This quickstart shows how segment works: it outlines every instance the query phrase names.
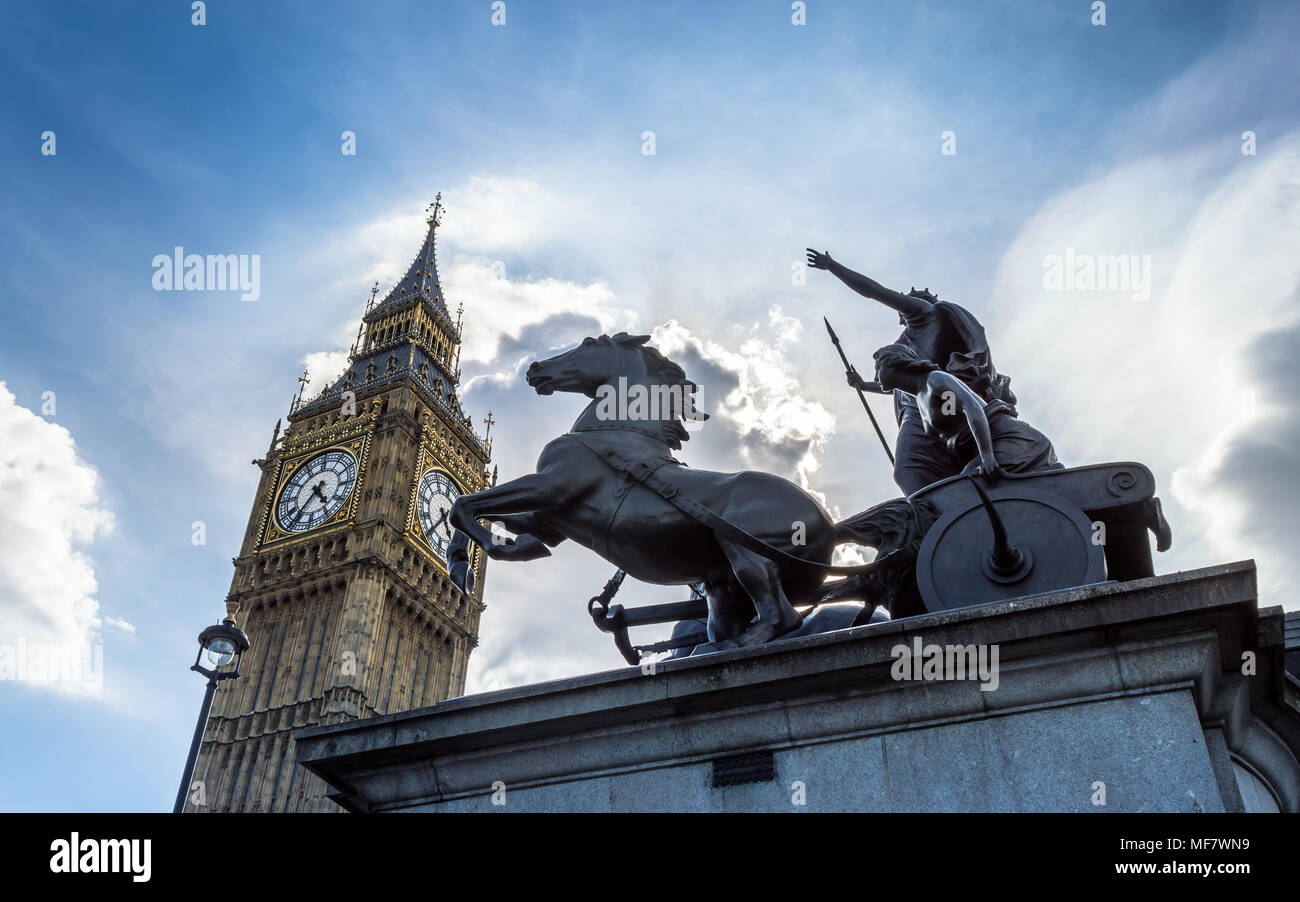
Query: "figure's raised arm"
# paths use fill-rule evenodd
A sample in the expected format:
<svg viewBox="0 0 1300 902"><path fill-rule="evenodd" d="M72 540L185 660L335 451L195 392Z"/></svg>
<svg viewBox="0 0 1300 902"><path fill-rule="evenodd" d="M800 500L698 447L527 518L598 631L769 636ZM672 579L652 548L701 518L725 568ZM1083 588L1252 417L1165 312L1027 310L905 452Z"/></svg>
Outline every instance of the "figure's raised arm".
<svg viewBox="0 0 1300 902"><path fill-rule="evenodd" d="M828 252L807 248L807 265L811 268L829 271L857 293L883 304L908 317L918 316L926 312L931 306L929 301L889 289L872 279L848 268L834 260Z"/></svg>

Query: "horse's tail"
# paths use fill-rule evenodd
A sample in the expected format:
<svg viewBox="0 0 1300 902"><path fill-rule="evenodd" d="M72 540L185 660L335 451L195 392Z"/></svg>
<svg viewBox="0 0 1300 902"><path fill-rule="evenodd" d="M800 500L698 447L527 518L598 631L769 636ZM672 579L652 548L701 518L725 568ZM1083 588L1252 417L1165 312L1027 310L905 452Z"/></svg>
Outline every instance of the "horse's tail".
<svg viewBox="0 0 1300 902"><path fill-rule="evenodd" d="M878 559L919 539L922 529L915 509L905 497L884 502L835 524L834 529L836 543L851 542L876 549Z"/></svg>
<svg viewBox="0 0 1300 902"><path fill-rule="evenodd" d="M894 614L894 601L907 592L913 580L917 549L929 520L928 511L919 511L905 497L884 502L835 524L836 543L850 542L875 548L877 553L875 561L843 579L825 584L822 591L821 602L863 600L873 607L884 606Z"/></svg>

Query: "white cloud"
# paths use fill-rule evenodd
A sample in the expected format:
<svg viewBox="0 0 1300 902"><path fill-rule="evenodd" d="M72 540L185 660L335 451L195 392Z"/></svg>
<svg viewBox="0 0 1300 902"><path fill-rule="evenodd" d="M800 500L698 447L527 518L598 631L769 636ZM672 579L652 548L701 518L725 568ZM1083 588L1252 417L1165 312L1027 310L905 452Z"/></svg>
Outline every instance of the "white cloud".
<svg viewBox="0 0 1300 902"><path fill-rule="evenodd" d="M546 226L565 221L574 213L574 200L569 196L557 194L526 178L471 175L465 184L447 193L448 226L458 247L471 252L480 252L522 248L548 236Z"/></svg>
<svg viewBox="0 0 1300 902"><path fill-rule="evenodd" d="M1136 458L1153 469L1175 532L1174 552L1157 562L1158 571L1255 556L1261 568L1261 596L1300 580L1291 552L1262 543L1249 525L1271 517L1266 496L1244 497L1237 489L1216 484L1227 448L1271 417L1268 394L1250 365L1250 350L1263 337L1296 321L1295 290L1300 277L1300 131L1274 140L1269 150L1224 167L1221 149L1214 144L1192 148L1177 155L1139 160L1082 184L1051 201L1030 221L1003 258L994 295L999 305L990 332L998 367L1011 375L1025 418L1049 434L1067 465ZM1155 285L1150 301L1136 303L1123 293L1044 291L1043 258L1070 245L1080 252L1150 254ZM1275 504L1293 504L1289 487L1278 486Z"/></svg>
<svg viewBox="0 0 1300 902"><path fill-rule="evenodd" d="M317 395L341 376L347 364L350 353L346 350L310 352L301 359L308 374L309 382L303 394L303 398L311 398Z"/></svg>
<svg viewBox="0 0 1300 902"><path fill-rule="evenodd" d="M634 329L637 317L634 311L622 308L610 287L600 282L585 285L549 278L536 280L516 281L502 275L489 260L456 255L451 266L439 273L449 297L473 297L473 315L466 317L463 328L462 361L492 361L503 338L518 339L526 327L538 324L557 315L572 313L594 318L605 332Z"/></svg>
<svg viewBox="0 0 1300 902"><path fill-rule="evenodd" d="M0 646L73 650L78 657L97 643L104 624L133 633L134 627L119 618L100 618L93 561L80 549L113 529L113 514L102 506L96 470L79 457L70 432L18 405L12 392L0 381L0 534L5 538L0 544ZM62 691L83 692L93 687L77 680L30 680Z"/></svg>
<svg viewBox="0 0 1300 902"><path fill-rule="evenodd" d="M101 619L104 625L132 635L136 633L134 625L120 618L106 616Z"/></svg>
<svg viewBox="0 0 1300 902"><path fill-rule="evenodd" d="M732 376L735 382L719 397L709 397L710 386L703 379L697 404L731 426L738 438L736 450L747 465L764 469L774 466L808 490L819 467L819 453L835 432L835 419L820 402L803 397L798 377L786 353L802 346L802 323L785 315L779 306L770 307L766 321L751 326L734 347L696 333L674 319L653 331L653 344L669 358L689 350Z"/></svg>

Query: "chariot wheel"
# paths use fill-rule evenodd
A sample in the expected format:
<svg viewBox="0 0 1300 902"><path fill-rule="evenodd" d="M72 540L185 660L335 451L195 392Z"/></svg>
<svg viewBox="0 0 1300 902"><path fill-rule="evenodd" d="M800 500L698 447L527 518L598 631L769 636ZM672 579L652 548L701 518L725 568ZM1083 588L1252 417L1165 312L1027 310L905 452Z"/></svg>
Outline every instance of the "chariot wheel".
<svg viewBox="0 0 1300 902"><path fill-rule="evenodd" d="M917 584L927 612L936 612L1096 583L1106 578L1104 548L1094 540L1093 525L1076 504L1050 493L1016 486L1008 481L987 490L974 478L967 483L969 499L954 504L928 531L919 551L916 568Z"/></svg>

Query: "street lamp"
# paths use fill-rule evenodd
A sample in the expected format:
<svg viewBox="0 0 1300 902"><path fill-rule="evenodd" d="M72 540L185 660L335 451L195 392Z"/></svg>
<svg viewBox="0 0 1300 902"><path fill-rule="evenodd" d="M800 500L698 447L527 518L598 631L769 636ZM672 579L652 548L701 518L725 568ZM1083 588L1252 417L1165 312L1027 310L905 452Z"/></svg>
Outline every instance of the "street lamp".
<svg viewBox="0 0 1300 902"><path fill-rule="evenodd" d="M175 803L173 813L181 813L190 788L197 757L218 681L239 677L240 660L250 644L246 634L236 626L234 617L239 604L227 601L227 617L220 623L207 627L198 636L199 650L191 669L207 677L207 687Z"/></svg>

